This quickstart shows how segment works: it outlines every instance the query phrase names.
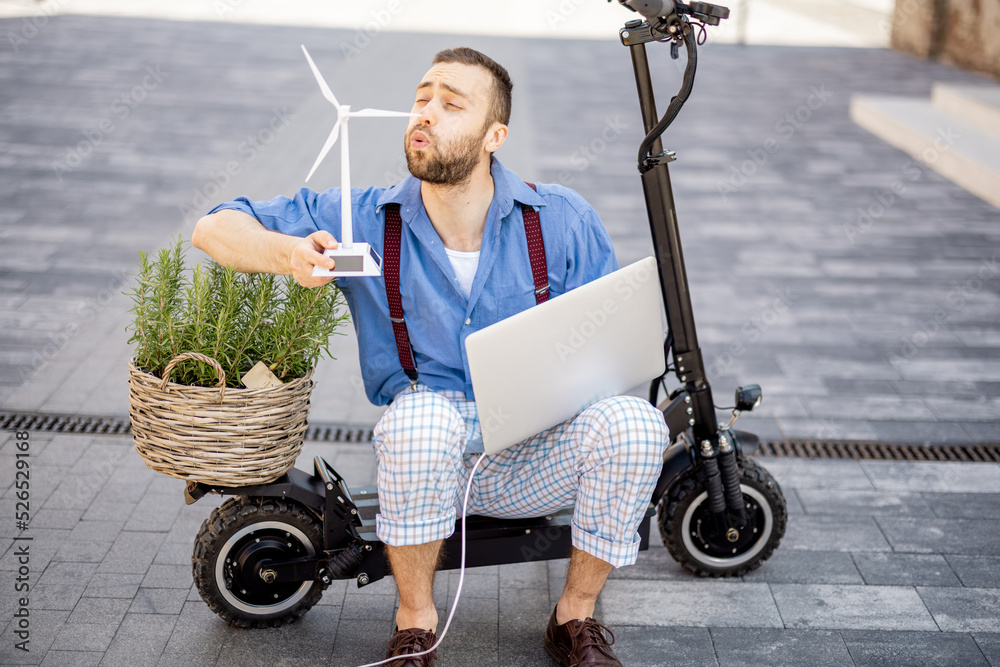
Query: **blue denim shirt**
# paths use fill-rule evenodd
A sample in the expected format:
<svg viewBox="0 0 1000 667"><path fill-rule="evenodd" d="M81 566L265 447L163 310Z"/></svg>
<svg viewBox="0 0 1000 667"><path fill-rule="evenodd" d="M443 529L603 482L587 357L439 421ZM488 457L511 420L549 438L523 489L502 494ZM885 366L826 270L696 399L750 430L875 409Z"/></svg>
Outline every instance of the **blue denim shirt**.
<svg viewBox="0 0 1000 667"><path fill-rule="evenodd" d="M464 341L469 334L535 305L534 287L520 204L538 207L552 298L619 268L609 236L595 211L578 193L559 185L539 184L537 193L494 158L490 166L495 188L484 229L478 268L468 300L462 293L444 247L423 206L419 180L411 176L391 188L351 188L354 240L368 243L383 257L384 205L399 202L402 220L400 290L408 332L421 382L431 388L457 390L474 400ZM358 338L361 368L367 397L375 405L386 405L410 383L399 362L383 279L370 277L343 277L336 280L346 298ZM236 209L254 216L266 229L300 237L325 229L340 241L340 187L318 193L303 187L291 198L280 196L267 201L252 201L242 196L211 210Z"/></svg>

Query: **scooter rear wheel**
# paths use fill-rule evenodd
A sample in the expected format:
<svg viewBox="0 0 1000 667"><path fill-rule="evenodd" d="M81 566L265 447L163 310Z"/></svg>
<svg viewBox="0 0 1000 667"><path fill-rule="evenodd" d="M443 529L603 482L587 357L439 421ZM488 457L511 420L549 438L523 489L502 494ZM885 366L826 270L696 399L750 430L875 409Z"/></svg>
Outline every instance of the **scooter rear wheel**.
<svg viewBox="0 0 1000 667"><path fill-rule="evenodd" d="M787 505L780 488L769 472L751 459L741 458L739 462L741 487L747 511L752 523L752 532L741 536L734 544L718 532L708 505L707 495L697 470L692 468L682 474L663 497L658 505L658 522L662 539L671 555L684 567L700 577L740 576L758 567L774 552L783 536L787 522Z"/></svg>
<svg viewBox="0 0 1000 667"><path fill-rule="evenodd" d="M293 501L276 498L240 497L228 499L204 522L195 542L193 557L193 574L200 595L214 612L233 625L241 627L272 627L298 619L319 600L326 586L319 580L299 582L265 582L258 573L264 560L279 561L316 555L323 549L321 523L301 505Z"/></svg>

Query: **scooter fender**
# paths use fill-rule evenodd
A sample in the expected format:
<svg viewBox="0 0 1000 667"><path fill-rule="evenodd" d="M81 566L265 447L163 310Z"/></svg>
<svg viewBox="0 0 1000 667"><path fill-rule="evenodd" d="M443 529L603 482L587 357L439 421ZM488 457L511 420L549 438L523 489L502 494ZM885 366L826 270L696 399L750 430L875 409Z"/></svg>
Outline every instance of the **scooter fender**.
<svg viewBox="0 0 1000 667"><path fill-rule="evenodd" d="M737 430L730 431L737 453L744 457L752 456L759 449L760 443L760 438L753 433Z"/></svg>
<svg viewBox="0 0 1000 667"><path fill-rule="evenodd" d="M688 445L686 439L680 438L668 447L664 456L663 467L655 488L652 500L653 504L657 504L666 491L680 475L695 464L695 453ZM738 454L744 457L752 456L759 448L760 440L758 436L752 433L738 430L733 430L728 432Z"/></svg>
<svg viewBox="0 0 1000 667"><path fill-rule="evenodd" d="M681 474L695 463L694 453L688 446L685 439L679 439L668 447L664 455L663 466L655 488L652 501L654 505L659 503L660 498L665 494L667 490Z"/></svg>

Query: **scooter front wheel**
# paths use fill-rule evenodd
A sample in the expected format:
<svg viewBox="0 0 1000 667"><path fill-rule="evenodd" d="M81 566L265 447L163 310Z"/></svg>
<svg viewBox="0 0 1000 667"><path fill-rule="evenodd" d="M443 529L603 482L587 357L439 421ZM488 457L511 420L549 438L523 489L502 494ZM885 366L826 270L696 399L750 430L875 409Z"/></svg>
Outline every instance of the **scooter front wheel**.
<svg viewBox="0 0 1000 667"><path fill-rule="evenodd" d="M780 488L768 471L750 459L741 458L739 462L741 488L750 524L735 541L731 541L732 535L718 531L710 509L706 491L697 470L692 468L682 474L663 497L658 505L658 520L661 536L669 552L683 567L702 577L740 576L758 567L774 552L783 536L787 522L787 505Z"/></svg>
<svg viewBox="0 0 1000 667"><path fill-rule="evenodd" d="M204 522L195 542L192 562L195 582L201 596L212 610L225 620L239 627L263 627L276 626L298 619L319 600L326 585L317 580L300 582L265 582L259 573L262 563L314 556L323 549L321 523L301 505L287 499L242 497L228 499Z"/></svg>

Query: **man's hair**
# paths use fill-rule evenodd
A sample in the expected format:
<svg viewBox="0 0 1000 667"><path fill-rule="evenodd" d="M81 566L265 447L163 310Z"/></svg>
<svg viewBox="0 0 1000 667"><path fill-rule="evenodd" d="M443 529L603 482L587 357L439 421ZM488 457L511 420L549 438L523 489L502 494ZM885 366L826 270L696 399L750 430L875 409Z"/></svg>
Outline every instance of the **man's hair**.
<svg viewBox="0 0 1000 667"><path fill-rule="evenodd" d="M441 51L435 55L432 64L447 63L457 63L484 68L489 72L493 80L493 99L486 117L485 126L489 127L494 121L507 125L510 119L512 91L513 85L506 69L494 60L479 51L466 47L458 47Z"/></svg>

